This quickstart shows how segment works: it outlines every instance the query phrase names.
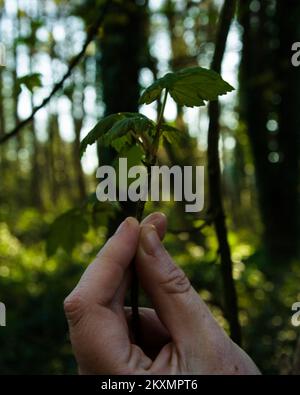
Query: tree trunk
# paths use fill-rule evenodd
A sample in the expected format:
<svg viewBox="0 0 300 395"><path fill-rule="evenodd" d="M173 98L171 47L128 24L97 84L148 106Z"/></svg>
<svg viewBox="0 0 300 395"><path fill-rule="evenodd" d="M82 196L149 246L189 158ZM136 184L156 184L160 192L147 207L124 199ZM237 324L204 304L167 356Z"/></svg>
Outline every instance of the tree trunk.
<svg viewBox="0 0 300 395"><path fill-rule="evenodd" d="M225 217L222 199L220 162L218 150L220 129L219 121L220 115L220 109L218 101L210 102L208 111L209 115L208 146L207 157L208 155L208 170L210 207L209 212L213 219L215 229L219 247L219 252L221 260L221 271L223 284L225 316L228 320L232 339L239 345L241 342L241 330L238 317L238 312L237 297L232 272L232 265L230 249L228 241L227 230L225 221ZM212 69L219 73L221 72L221 67L226 45L227 38L231 23L235 13L236 0L225 0L220 16L219 27L216 40L215 50L211 66Z"/></svg>
<svg viewBox="0 0 300 395"><path fill-rule="evenodd" d="M299 2L292 0L287 1L277 0L275 11L271 13L267 8L268 4L261 0L259 11L255 13L249 9L251 1L247 0L240 5L240 22L243 27L243 48L240 71L241 116L246 122L255 165L255 172L261 216L264 227L264 243L269 263L287 263L298 254L299 224L299 204L297 191L299 180L299 141L300 115L296 105L300 99L300 69L291 66L291 48L293 40L299 35L300 17L300 6ZM270 121L275 123L275 128L270 131L267 126Z"/></svg>
<svg viewBox="0 0 300 395"><path fill-rule="evenodd" d="M99 42L98 74L102 89L99 93L105 105L105 115L120 112L137 112L139 107L138 103L140 92L139 77L139 73L142 66L141 61L141 56L147 43L144 30L145 26L144 22L146 17L147 4L141 5L135 0L127 0L120 3L116 3L110 6L110 11L104 24L102 37ZM115 220L110 221L108 233L111 234L116 228L119 222L129 215L135 215L136 203L129 202L120 202L122 209L122 213L120 217ZM107 164L111 164L118 154L111 148L98 147L99 165Z"/></svg>

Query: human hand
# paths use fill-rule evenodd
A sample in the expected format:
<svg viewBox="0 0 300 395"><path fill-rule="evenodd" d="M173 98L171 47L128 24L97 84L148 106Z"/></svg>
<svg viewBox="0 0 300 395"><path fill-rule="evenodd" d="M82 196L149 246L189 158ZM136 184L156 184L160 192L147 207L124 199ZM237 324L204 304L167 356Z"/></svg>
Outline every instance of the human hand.
<svg viewBox="0 0 300 395"><path fill-rule="evenodd" d="M94 261L86 270L77 286L66 299L64 305L69 325L71 341L81 374L259 374L258 369L248 355L235 344L231 340L217 323L207 307L193 288L182 270L176 266L161 242L166 230L166 217L159 213L154 213L145 219L140 226L134 218L127 218L101 250ZM140 346L134 344L130 327L130 310L124 307L125 296L130 282L130 263L136 254L136 270L142 286L152 303L155 310L140 308L141 331L142 337Z"/></svg>

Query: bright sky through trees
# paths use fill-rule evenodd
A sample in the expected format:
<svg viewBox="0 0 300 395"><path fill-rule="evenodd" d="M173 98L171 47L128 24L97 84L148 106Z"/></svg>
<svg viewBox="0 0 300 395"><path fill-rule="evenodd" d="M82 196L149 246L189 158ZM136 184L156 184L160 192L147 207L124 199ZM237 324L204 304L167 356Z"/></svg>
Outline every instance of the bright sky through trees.
<svg viewBox="0 0 300 395"><path fill-rule="evenodd" d="M65 61L58 59L52 60L46 51L37 53L32 60L34 72L41 73L43 87L36 89L34 96L34 103L39 104L49 93L54 82L58 81L66 70L66 66L68 59L80 51L85 35L83 30L84 26L81 20L75 17L69 17L66 24L65 19L53 18L51 24L38 28L36 36L47 47L49 38L49 31L53 34L58 49ZM149 4L152 12L152 24L156 26L150 38L150 51L158 60L159 75L165 74L169 69L168 65L171 55L170 40L168 34L167 22L164 16L158 12L163 2L151 0ZM59 95L57 99L53 99L47 109L40 110L36 116L37 127L39 140L46 140L46 122L49 111L58 111L61 137L67 141L72 141L74 137L74 127L71 114L71 103L67 97ZM230 32L222 70L223 77L233 86L237 86L236 74L239 62L240 40L237 26L233 25ZM17 12L18 7L33 14L38 11L38 0L11 0L5 3L5 14L3 18L1 37L8 39L14 37L15 31L12 21ZM197 136L200 145L205 148L206 141L207 123L206 108L196 109L184 109L184 117L189 127L189 131L192 135ZM96 92L94 86L90 85L85 88L85 104L86 114L81 134L83 138L96 122L99 111L96 107ZM19 77L30 73L30 59L26 46L18 45L18 52L17 73ZM26 88L20 93L18 111L20 119L27 117L31 111L30 93ZM233 108L235 101L235 91L220 100L227 106L226 117L222 120L229 128L234 120ZM97 166L97 159L95 147L89 147L86 156L82 159L84 171L91 174ZM168 121L173 121L177 113L175 104L170 98L166 108L165 116ZM141 85L146 85L152 82L153 78L152 73L147 69L142 69L140 79ZM141 111L150 118L155 119L156 115L155 104L148 106L142 106ZM56 11L55 3L51 0L47 0L45 4L46 10L54 15ZM201 66L209 67L210 59L206 58L199 61ZM25 24L21 29L25 35L28 28ZM64 52L68 41L68 53ZM178 6L180 10L181 1L177 1ZM56 72L53 76L53 62ZM227 148L235 145L225 144Z"/></svg>

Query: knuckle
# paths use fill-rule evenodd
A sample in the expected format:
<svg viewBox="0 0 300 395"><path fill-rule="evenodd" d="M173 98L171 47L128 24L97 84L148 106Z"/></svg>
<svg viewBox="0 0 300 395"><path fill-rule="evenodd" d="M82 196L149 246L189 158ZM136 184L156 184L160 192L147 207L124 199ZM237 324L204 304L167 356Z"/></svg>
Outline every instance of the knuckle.
<svg viewBox="0 0 300 395"><path fill-rule="evenodd" d="M84 298L78 293L74 294L70 294L64 301L64 310L68 321L74 326L80 321L86 309L86 302Z"/></svg>
<svg viewBox="0 0 300 395"><path fill-rule="evenodd" d="M184 293L188 292L191 287L190 281L188 279L184 272L179 268L175 266L169 271L169 272L166 279L160 284L163 288L166 293L174 294L179 293Z"/></svg>

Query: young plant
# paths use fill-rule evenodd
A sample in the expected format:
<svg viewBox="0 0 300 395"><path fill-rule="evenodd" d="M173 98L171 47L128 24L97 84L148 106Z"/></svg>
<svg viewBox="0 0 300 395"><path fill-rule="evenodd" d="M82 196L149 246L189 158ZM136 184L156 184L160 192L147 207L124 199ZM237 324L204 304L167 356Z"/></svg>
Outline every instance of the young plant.
<svg viewBox="0 0 300 395"><path fill-rule="evenodd" d="M157 123L142 114L126 112L113 114L102 119L88 134L81 143L81 156L84 153L88 145L98 142L100 146L111 146L118 152L120 157L126 155L127 152L136 146L140 147L143 155L142 162L147 169L148 179L148 185L151 185L151 167L156 164L158 151L161 139L165 138L171 143L177 140L180 135L180 131L172 126L164 122L164 112L169 94L179 106L195 107L204 106L206 101L217 100L220 95L223 95L235 89L220 77L219 73L200 67L194 67L181 70L177 72L167 74L163 77L157 80L144 91L140 99L140 104L150 104L155 101L160 102L161 106L158 117ZM131 289L132 323L134 333L137 343L139 338L138 288L138 280L134 264L132 262L132 285ZM145 201L139 200L136 206L136 218L141 221L145 205Z"/></svg>

